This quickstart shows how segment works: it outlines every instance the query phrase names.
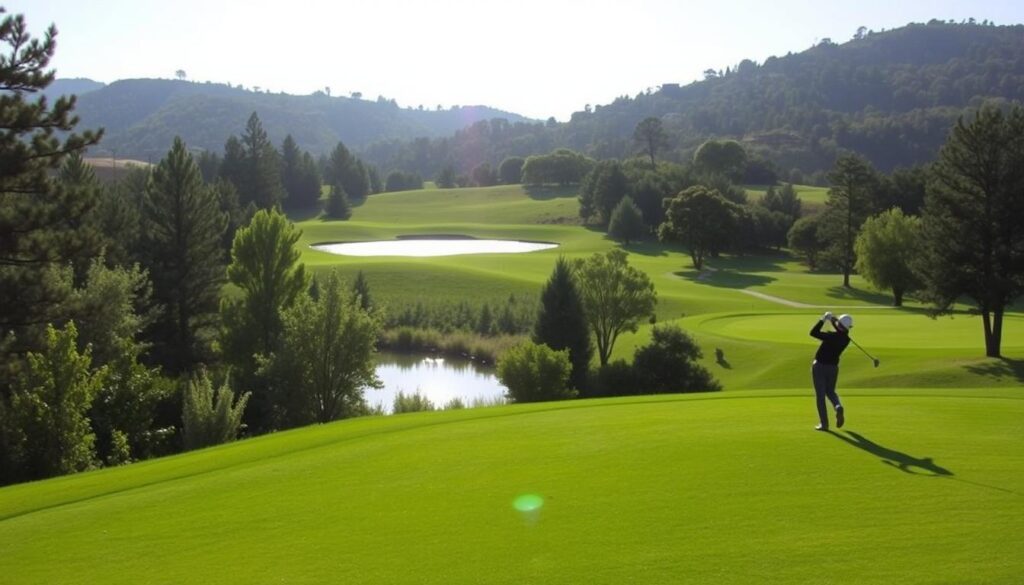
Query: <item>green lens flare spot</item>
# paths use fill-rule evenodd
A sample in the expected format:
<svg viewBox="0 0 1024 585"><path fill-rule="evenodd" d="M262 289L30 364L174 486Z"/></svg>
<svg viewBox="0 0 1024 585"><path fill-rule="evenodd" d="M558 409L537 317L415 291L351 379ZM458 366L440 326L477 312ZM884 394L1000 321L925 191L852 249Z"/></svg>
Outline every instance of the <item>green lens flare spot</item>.
<svg viewBox="0 0 1024 585"><path fill-rule="evenodd" d="M543 505L544 501L541 496L534 494L525 494L516 498L513 503L514 508L520 512L533 512L539 510Z"/></svg>

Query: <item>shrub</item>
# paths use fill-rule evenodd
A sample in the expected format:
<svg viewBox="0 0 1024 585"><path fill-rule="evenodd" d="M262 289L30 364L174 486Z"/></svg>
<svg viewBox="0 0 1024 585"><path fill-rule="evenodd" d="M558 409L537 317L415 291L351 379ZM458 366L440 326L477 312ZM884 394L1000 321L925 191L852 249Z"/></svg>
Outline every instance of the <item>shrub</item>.
<svg viewBox="0 0 1024 585"><path fill-rule="evenodd" d="M226 380L215 393L211 381L205 372L201 372L198 376L189 382L184 392L183 423L183 439L186 450L195 449L232 441L236 438L241 424L241 419L250 395L247 391L235 401L234 396Z"/></svg>
<svg viewBox="0 0 1024 585"><path fill-rule="evenodd" d="M633 367L640 392L646 394L710 391L721 390L721 386L707 370L696 361L702 357L702 352L690 336L679 327L671 326L653 327L651 343L636 350Z"/></svg>
<svg viewBox="0 0 1024 585"><path fill-rule="evenodd" d="M435 406L427 397L418 390L414 393L407 395L400 391L396 394L393 404L393 413L397 414L413 412L432 411L436 410Z"/></svg>
<svg viewBox="0 0 1024 585"><path fill-rule="evenodd" d="M632 395L640 393L633 366L623 360L617 360L601 366L592 372L587 387L585 397L602 397Z"/></svg>
<svg viewBox="0 0 1024 585"><path fill-rule="evenodd" d="M568 389L568 382L571 369L568 350L555 351L545 345L526 341L508 350L498 362L498 378L509 390L509 395L514 402L530 402L565 399L575 397L576 391Z"/></svg>

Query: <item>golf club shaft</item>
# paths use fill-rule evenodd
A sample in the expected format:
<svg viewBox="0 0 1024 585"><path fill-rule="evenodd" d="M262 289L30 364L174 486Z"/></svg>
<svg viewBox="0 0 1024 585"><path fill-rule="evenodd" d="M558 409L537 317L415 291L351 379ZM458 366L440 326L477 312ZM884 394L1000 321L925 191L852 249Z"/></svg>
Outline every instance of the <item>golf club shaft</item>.
<svg viewBox="0 0 1024 585"><path fill-rule="evenodd" d="M854 340L851 337L850 341L868 357L873 360L877 360L876 359L870 354Z"/></svg>

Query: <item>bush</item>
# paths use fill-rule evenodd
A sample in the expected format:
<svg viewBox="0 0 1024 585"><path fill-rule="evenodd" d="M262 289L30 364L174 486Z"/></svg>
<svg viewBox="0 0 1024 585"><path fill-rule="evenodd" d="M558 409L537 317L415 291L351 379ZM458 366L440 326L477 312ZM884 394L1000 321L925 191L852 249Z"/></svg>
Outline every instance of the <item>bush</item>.
<svg viewBox="0 0 1024 585"><path fill-rule="evenodd" d="M690 336L679 327L671 326L657 326L653 329L651 343L636 350L633 365L637 383L642 393L648 394L711 391L721 390L721 386L707 370L696 361L702 357L702 352Z"/></svg>
<svg viewBox="0 0 1024 585"><path fill-rule="evenodd" d="M633 366L623 360L616 360L600 367L592 372L587 387L585 397L602 397L632 395L641 394Z"/></svg>
<svg viewBox="0 0 1024 585"><path fill-rule="evenodd" d="M232 441L236 438L241 424L241 419L250 395L247 391L236 401L227 381L215 393L211 381L205 372L201 372L197 377L188 383L184 395L183 420L183 441L186 450L196 449Z"/></svg>
<svg viewBox="0 0 1024 585"><path fill-rule="evenodd" d="M437 408L427 397L418 390L415 393L407 395L400 391L396 394L393 404L393 413L397 414L413 412L433 411Z"/></svg>
<svg viewBox="0 0 1024 585"><path fill-rule="evenodd" d="M508 388L511 399L516 402L532 402L573 398L577 392L568 388L568 382L571 369L568 350L555 351L544 345L526 341L508 350L498 361L498 379Z"/></svg>

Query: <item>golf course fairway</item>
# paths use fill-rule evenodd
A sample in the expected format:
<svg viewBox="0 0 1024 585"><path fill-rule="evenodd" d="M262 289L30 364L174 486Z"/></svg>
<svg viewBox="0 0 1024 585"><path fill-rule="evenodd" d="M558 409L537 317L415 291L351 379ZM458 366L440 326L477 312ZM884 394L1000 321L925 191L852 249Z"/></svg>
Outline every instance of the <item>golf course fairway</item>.
<svg viewBox="0 0 1024 585"><path fill-rule="evenodd" d="M1024 400L1015 390L865 390L846 394L848 426L833 433L814 432L813 399L804 391L766 391L575 401L357 419L271 435L178 456L0 490L0 572L5 583L203 583L612 583L1013 583L1024 569L1024 450L1019 447Z"/></svg>

